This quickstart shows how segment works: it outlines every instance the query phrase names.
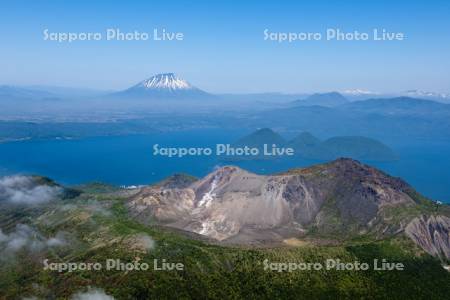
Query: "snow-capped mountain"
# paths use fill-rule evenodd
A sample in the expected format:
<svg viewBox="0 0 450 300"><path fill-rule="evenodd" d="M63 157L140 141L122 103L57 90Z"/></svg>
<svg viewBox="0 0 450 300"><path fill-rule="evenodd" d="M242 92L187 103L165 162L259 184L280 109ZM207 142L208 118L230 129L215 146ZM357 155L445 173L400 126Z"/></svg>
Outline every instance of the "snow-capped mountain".
<svg viewBox="0 0 450 300"><path fill-rule="evenodd" d="M190 83L185 80L178 77L173 73L166 73L162 74L158 74L137 84L134 88L152 89L171 90L175 91L178 90L182 90L197 89L190 84Z"/></svg>
<svg viewBox="0 0 450 300"><path fill-rule="evenodd" d="M142 81L128 89L118 93L115 93L114 96L122 97L155 98L165 98L188 99L193 99L209 97L213 97L213 96L204 91L203 91L192 85L187 81L177 76L173 73L164 73L162 74L158 74Z"/></svg>
<svg viewBox="0 0 450 300"><path fill-rule="evenodd" d="M440 102L449 103L450 101L450 94L433 92L420 90L417 89L400 92L380 93L368 91L369 90L355 89L350 89L340 92L350 100L362 100L370 98L382 98L403 97L407 97L421 99L432 100Z"/></svg>
<svg viewBox="0 0 450 300"><path fill-rule="evenodd" d="M427 99L441 101L447 102L450 101L450 94L441 93L425 91L421 90L409 90L404 92L401 94L410 97Z"/></svg>
<svg viewBox="0 0 450 300"><path fill-rule="evenodd" d="M348 100L353 101L363 100L371 98L380 97L381 95L379 93L363 89L357 89L349 89L341 91L340 93L348 99Z"/></svg>
<svg viewBox="0 0 450 300"><path fill-rule="evenodd" d="M377 93L371 91L360 89L349 89L342 91L339 93L346 95L358 96L365 95L376 95Z"/></svg>

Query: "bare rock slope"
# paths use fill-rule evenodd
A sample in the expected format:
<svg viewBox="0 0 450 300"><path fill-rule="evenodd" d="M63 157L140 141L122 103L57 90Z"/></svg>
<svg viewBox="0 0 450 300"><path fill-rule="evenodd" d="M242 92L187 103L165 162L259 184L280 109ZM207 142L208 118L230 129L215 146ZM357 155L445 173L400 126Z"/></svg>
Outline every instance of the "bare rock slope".
<svg viewBox="0 0 450 300"><path fill-rule="evenodd" d="M427 252L432 255L443 258L450 259L450 218L443 216L429 216L431 217L422 216L414 219L407 226L405 231L407 235Z"/></svg>
<svg viewBox="0 0 450 300"><path fill-rule="evenodd" d="M277 243L290 238L298 238L315 233L346 236L371 232L379 235L403 232L409 222L407 234L418 244L431 253L449 253L448 240L449 222L443 217L437 217L430 221L443 237L436 237L434 232L427 231L423 227L428 226L408 215L403 219L395 222L385 216L392 210L413 208L421 205L416 192L406 183L400 179L392 177L380 171L350 159L340 159L330 163L303 169L294 169L285 173L267 176L254 174L234 166L223 167L201 179L180 187L158 185L144 188L129 200L128 206L131 214L142 222L160 224L200 234L227 243L248 244Z"/></svg>

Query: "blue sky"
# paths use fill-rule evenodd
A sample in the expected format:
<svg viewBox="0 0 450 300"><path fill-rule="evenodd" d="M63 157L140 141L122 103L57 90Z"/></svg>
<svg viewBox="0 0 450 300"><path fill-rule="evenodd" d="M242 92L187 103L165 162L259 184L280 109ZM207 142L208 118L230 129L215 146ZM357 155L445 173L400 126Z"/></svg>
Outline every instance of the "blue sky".
<svg viewBox="0 0 450 300"><path fill-rule="evenodd" d="M52 85L116 90L125 88L156 73L175 72L200 88L213 92L284 92L289 93L340 90L357 88L383 92L419 89L450 93L450 1L357 1L258 1L168 1L124 1L117 3L110 1L17 1L0 3L0 84L29 85ZM405 33L405 41L308 41L285 43L265 41L263 31L267 29L272 32L323 32L328 28L338 28L346 32L358 31L371 33L373 28ZM103 32L108 28L118 28L122 31L152 32L154 28L184 33L184 41L80 41L69 43L61 43L43 40L43 30L48 28L50 32Z"/></svg>

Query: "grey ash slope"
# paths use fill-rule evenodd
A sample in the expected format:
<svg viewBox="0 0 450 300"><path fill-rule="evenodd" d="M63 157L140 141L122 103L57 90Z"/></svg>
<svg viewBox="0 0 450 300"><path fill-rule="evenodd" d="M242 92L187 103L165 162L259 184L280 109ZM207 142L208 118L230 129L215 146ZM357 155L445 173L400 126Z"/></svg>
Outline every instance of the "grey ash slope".
<svg viewBox="0 0 450 300"><path fill-rule="evenodd" d="M406 234L417 244L429 254L442 258L450 259L450 218L442 215L434 216L426 216L422 215L422 216L414 218L408 225L405 230Z"/></svg>
<svg viewBox="0 0 450 300"><path fill-rule="evenodd" d="M432 254L436 247L446 258L450 257L448 226L444 215L448 215L448 209L441 210L432 202L421 197L406 183L400 179L391 177L378 170L349 159L340 159L330 163L270 176L257 175L233 166L224 167L193 183L186 188L175 188L147 187L131 198L128 205L131 214L142 222L153 222L200 234L229 244L278 244L289 238L309 238L320 239L324 237L339 240L344 240L363 235L369 235L376 239L403 234L408 224L414 224L417 218L428 218L435 215L436 228L442 228L446 230L432 230L428 235L421 233L421 226L408 225L408 235L419 245L430 244L434 245L424 249Z"/></svg>

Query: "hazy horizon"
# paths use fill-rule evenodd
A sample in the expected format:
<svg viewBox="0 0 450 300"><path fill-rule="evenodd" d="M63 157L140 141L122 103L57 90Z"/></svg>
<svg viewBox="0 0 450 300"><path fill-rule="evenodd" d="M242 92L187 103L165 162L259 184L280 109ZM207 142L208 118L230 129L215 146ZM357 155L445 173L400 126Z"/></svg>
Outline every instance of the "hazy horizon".
<svg viewBox="0 0 450 300"><path fill-rule="evenodd" d="M279 94L290 95L303 94L326 93L336 92L340 93L351 92L355 92L359 91L363 93L365 92L369 95L394 95L404 93L410 91L415 91L432 92L446 94L450 94L450 89L440 91L436 90L424 90L412 87L406 90L371 90L361 89L357 87L345 89L304 90L294 91L272 90L264 90L264 89L252 91L214 91L205 90L200 86L190 81L186 78L180 77L186 80L194 86L207 92L213 94L222 95L228 95L226 94L235 95L258 94ZM0 82L0 86L9 86L27 89L46 90L56 89L79 90L96 93L112 93L125 90L153 76L149 76L128 86L120 86L120 88L105 88L74 85L75 86L48 84L19 84Z"/></svg>

